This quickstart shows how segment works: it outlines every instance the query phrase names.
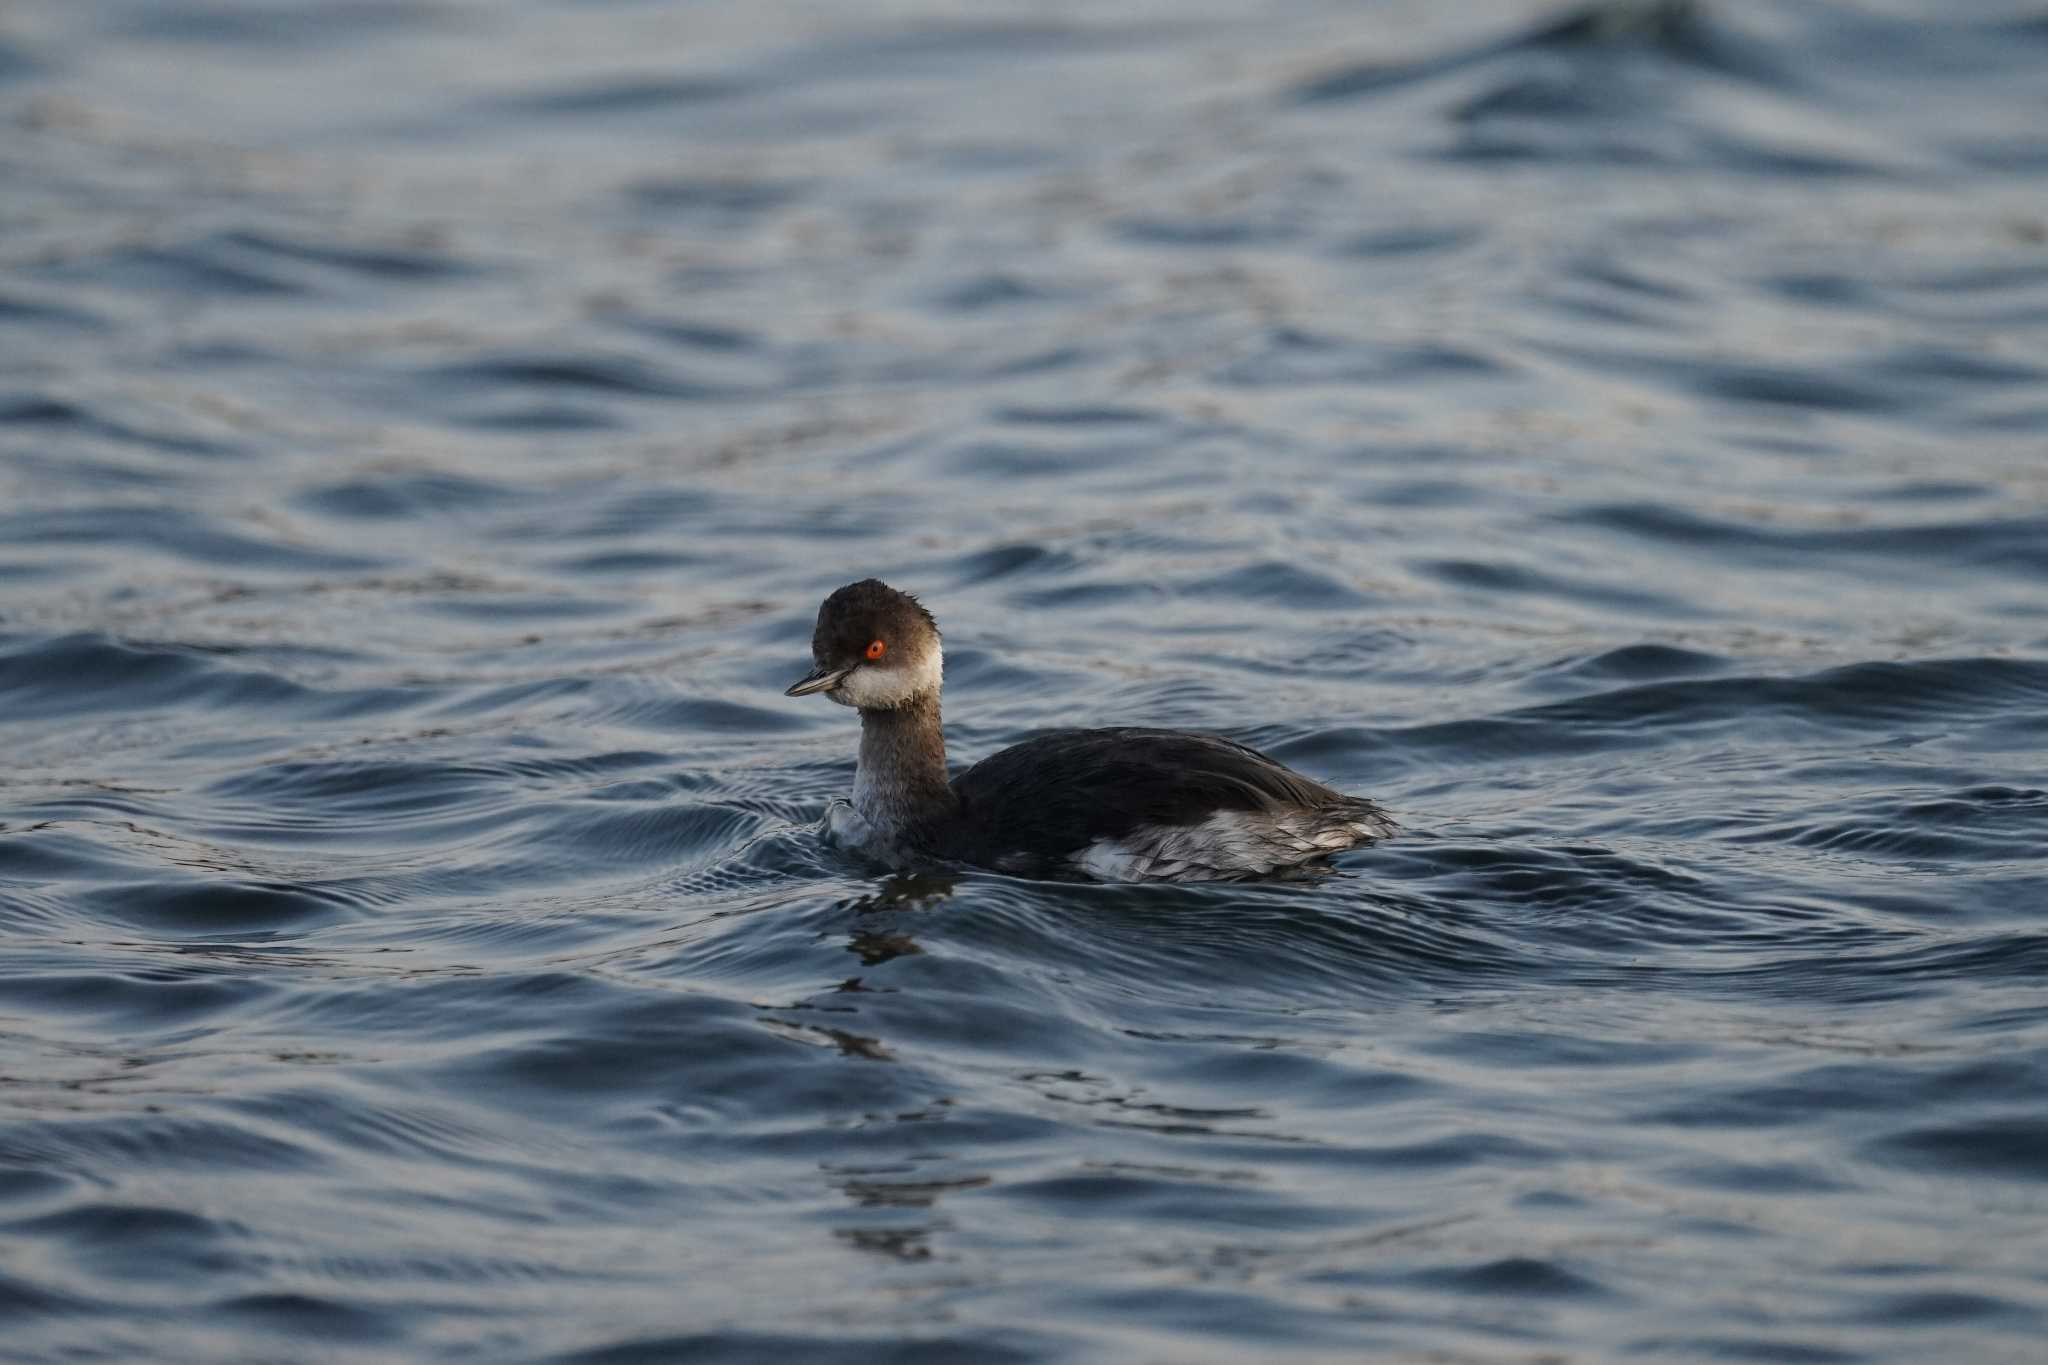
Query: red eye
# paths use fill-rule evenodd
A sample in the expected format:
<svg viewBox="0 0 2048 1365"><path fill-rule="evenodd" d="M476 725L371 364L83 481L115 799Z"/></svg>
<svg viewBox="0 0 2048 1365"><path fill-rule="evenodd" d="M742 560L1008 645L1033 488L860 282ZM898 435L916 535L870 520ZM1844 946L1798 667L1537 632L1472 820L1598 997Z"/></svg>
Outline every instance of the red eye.
<svg viewBox="0 0 2048 1365"><path fill-rule="evenodd" d="M871 642L865 651L865 655L868 660L880 660L886 652L887 646L883 640L878 639Z"/></svg>

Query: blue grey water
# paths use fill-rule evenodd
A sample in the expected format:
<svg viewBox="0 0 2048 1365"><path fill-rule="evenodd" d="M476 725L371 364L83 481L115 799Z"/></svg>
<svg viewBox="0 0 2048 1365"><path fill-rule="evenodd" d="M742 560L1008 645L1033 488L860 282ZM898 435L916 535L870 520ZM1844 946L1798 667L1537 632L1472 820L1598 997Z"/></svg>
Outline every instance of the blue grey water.
<svg viewBox="0 0 2048 1365"><path fill-rule="evenodd" d="M2036 0L1718 0L1600 5L1104 0L1100 3L18 0L0 15L0 1349L5 1360L584 1361L2037 1360L2048 1319L2048 11ZM785 698L823 594L867 574L922 592L946 629L956 762L1058 723L1171 725L1222 731L1395 810L1409 831L1313 886L1053 886L980 873L891 880L820 843L816 822L852 779L854 716Z"/></svg>

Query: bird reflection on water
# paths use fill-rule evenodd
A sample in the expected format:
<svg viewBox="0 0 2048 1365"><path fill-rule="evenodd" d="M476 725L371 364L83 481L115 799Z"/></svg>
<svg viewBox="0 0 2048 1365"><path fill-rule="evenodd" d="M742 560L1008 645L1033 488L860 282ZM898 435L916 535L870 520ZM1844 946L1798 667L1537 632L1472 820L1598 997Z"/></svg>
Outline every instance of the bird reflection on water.
<svg viewBox="0 0 2048 1365"><path fill-rule="evenodd" d="M959 879L952 875L924 872L892 875L884 879L875 892L854 902L851 908L858 917L899 911L931 909L952 897ZM893 921L886 927L856 923L849 936L846 950L858 956L863 966L873 968L900 957L924 952L907 930ZM860 989L858 977L841 986L841 990Z"/></svg>

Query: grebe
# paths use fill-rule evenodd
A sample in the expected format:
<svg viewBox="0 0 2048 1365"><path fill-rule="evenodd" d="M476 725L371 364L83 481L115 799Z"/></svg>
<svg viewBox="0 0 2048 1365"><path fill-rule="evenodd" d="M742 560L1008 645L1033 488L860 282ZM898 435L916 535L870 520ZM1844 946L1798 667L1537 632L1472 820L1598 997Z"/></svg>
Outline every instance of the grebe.
<svg viewBox="0 0 2048 1365"><path fill-rule="evenodd" d="M834 803L827 822L840 841L892 867L954 861L1027 876L1125 881L1239 880L1303 870L1339 852L1392 835L1396 824L1375 802L1335 791L1242 744L1208 734L1144 728L1060 729L1025 740L949 778L941 722L942 642L935 620L914 597L871 578L835 590L819 609L812 644L814 670L785 691L791 697L820 693L861 711L862 734L851 804Z"/></svg>

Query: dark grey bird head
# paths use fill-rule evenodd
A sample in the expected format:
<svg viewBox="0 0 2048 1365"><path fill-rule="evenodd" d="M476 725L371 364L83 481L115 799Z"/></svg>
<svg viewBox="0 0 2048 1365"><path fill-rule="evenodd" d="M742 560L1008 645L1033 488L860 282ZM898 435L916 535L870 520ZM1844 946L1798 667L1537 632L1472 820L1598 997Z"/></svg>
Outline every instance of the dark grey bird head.
<svg viewBox="0 0 2048 1365"><path fill-rule="evenodd" d="M821 605L812 637L813 671L785 690L788 697L823 692L834 701L868 710L893 709L940 688L943 664L941 637L933 618L913 597L874 579L866 579L835 590Z"/></svg>

